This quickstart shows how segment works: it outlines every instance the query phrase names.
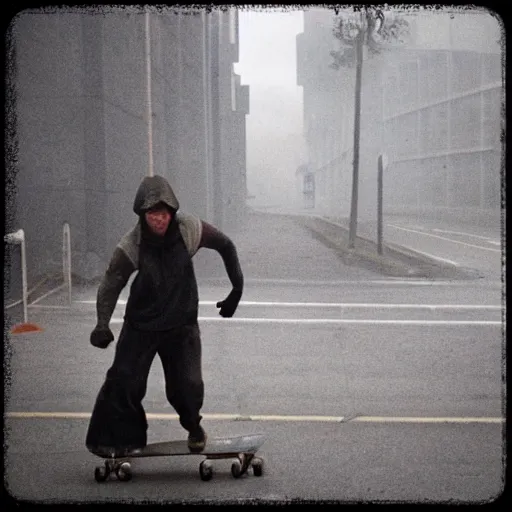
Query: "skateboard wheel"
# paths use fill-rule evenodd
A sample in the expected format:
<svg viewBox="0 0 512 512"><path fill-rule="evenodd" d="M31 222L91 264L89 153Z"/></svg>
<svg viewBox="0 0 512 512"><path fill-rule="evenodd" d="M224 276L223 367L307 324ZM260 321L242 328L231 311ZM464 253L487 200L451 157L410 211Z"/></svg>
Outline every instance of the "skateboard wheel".
<svg viewBox="0 0 512 512"><path fill-rule="evenodd" d="M199 469L201 480L206 481L208 481L212 479L213 475L213 470L212 466L209 462L205 460L200 463Z"/></svg>
<svg viewBox="0 0 512 512"><path fill-rule="evenodd" d="M99 466L95 468L94 476L96 481L98 482L102 482L106 481L108 477L110 472L108 466L104 465L106 466Z"/></svg>
<svg viewBox="0 0 512 512"><path fill-rule="evenodd" d="M232 475L234 478L238 478L241 476L242 472L242 465L240 461L239 460L235 460L237 461L234 461L231 467L231 471Z"/></svg>
<svg viewBox="0 0 512 512"><path fill-rule="evenodd" d="M116 469L116 474L117 478L121 481L127 481L131 480L132 476L131 465L127 462L122 462Z"/></svg>
<svg viewBox="0 0 512 512"><path fill-rule="evenodd" d="M260 458L254 458L252 462L252 464L253 474L258 477L262 476L263 472L263 460Z"/></svg>

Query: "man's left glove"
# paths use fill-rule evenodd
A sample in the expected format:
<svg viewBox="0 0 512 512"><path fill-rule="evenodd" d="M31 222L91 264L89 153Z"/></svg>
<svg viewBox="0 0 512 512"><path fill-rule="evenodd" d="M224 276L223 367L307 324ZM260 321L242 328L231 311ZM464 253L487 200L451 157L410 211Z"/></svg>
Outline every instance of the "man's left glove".
<svg viewBox="0 0 512 512"><path fill-rule="evenodd" d="M224 301L217 302L216 307L220 309L219 314L224 317L232 317L236 310L242 295L242 291L233 289L228 296Z"/></svg>
<svg viewBox="0 0 512 512"><path fill-rule="evenodd" d="M114 339L113 334L109 327L104 327L96 326L92 332L90 336L90 341L93 346L104 349L108 347L108 346Z"/></svg>

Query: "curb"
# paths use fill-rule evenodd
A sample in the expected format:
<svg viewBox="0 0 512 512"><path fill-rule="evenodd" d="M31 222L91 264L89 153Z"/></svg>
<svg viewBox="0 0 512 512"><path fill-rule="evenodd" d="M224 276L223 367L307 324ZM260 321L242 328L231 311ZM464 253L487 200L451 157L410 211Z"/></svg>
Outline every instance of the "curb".
<svg viewBox="0 0 512 512"><path fill-rule="evenodd" d="M444 260L433 258L409 248L390 243L383 243L383 255L378 255L376 242L361 236L357 236L354 249L348 248L348 228L343 225L315 214L287 213L269 213L255 210L254 214L267 215L278 215L292 220L304 227L318 240L329 248L333 249L346 265L358 266L387 276L396 277L439 279L474 279L480 277L475 272Z"/></svg>

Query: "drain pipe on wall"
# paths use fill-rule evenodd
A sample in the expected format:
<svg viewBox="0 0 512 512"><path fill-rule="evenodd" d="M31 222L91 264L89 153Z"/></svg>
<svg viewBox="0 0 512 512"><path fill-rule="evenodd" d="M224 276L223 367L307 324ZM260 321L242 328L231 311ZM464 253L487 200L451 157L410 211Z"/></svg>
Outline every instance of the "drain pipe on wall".
<svg viewBox="0 0 512 512"><path fill-rule="evenodd" d="M153 144L152 121L152 102L151 79L151 52L150 29L150 24L149 11L146 9L145 16L145 45L146 67L146 81L147 103L148 136L148 175L153 177Z"/></svg>

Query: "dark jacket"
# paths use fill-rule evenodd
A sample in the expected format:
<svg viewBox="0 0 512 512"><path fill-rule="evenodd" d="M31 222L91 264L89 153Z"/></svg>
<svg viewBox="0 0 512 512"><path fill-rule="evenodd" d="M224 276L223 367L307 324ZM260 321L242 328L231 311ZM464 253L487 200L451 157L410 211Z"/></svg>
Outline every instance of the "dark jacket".
<svg viewBox="0 0 512 512"><path fill-rule="evenodd" d="M211 225L194 215L184 213L179 210L179 203L169 183L161 176L145 177L136 193L133 210L140 217L136 226L123 236L117 245L97 293L97 325L101 328L108 327L119 296L133 272L138 271L132 284L124 319L137 329L160 331L197 321L198 299L197 285L192 262L192 258L201 247L217 250L222 258L234 290L241 296L243 288L243 277L235 246L227 236ZM160 241L152 238L145 223L144 212L161 201L168 206L174 215L165 236Z"/></svg>

